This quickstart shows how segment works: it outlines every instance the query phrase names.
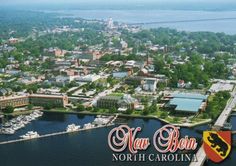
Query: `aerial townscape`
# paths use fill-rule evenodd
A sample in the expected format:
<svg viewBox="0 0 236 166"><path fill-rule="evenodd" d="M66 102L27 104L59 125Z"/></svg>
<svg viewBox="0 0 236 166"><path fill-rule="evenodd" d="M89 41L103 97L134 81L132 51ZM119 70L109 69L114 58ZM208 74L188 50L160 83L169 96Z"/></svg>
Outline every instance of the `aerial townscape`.
<svg viewBox="0 0 236 166"><path fill-rule="evenodd" d="M119 117L124 118L138 118L158 120L162 123L175 125L188 128L209 123L215 130L224 129L231 130L232 126L228 121L229 116L234 110L236 102L235 96L236 90L236 36L223 33L205 32L190 32L177 30L169 28L154 28L148 29L134 23L125 23L114 21L108 16L105 20L85 19L74 17L67 17L62 14L49 13L36 11L4 11L8 16L1 20L0 29L0 111L1 121L0 135L13 135L29 124L48 113L56 115L69 114L75 114L79 116L88 115L95 115L93 122L87 122L82 126L75 122L64 127L65 131L42 135L35 131L28 131L20 134L18 141L54 135L60 135L65 133L113 125L115 120ZM8 140L0 144L12 143Z"/></svg>
<svg viewBox="0 0 236 166"><path fill-rule="evenodd" d="M88 114L101 114L157 118L163 121L184 126L191 126L213 121L220 115L230 97L230 92L233 92L235 85L236 68L235 63L235 36L226 35L222 33L200 32L183 32L165 28L145 30L138 26L115 22L110 18L104 21L67 18L57 18L50 15L49 20L53 19L54 23L48 24L46 19L43 24L39 24L45 13L38 13L36 17L37 21L33 22L26 27L18 27L9 31L7 22L2 24L0 52L0 77L1 83L0 96L0 107L3 115L20 114L39 108L46 111L61 112L74 112Z"/></svg>

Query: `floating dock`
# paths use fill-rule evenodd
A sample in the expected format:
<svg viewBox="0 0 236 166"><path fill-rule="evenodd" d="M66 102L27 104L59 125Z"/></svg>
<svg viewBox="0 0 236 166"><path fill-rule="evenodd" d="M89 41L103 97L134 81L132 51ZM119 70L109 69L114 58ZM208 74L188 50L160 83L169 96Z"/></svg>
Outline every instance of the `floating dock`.
<svg viewBox="0 0 236 166"><path fill-rule="evenodd" d="M112 123L117 119L118 115L117 115L111 119L107 124L99 126L97 126L89 128L83 128L73 131L64 131L58 132L42 135L41 135L38 137L30 139L21 139L23 138L14 140L0 142L0 145L15 143L20 142L31 140L43 138L55 136L67 134L72 133L83 131L85 131L89 130L102 128L112 126L116 124Z"/></svg>
<svg viewBox="0 0 236 166"><path fill-rule="evenodd" d="M29 139L19 139L7 141L0 142L0 145L15 143L20 142L31 140L43 138L54 136L62 135L72 133L83 131L91 130L93 129L97 129L107 127L115 125L116 124L107 124L109 125L105 125L89 128L85 128L87 129L83 128L75 131L68 131L70 132L66 131L58 132L42 135L38 136L40 137Z"/></svg>

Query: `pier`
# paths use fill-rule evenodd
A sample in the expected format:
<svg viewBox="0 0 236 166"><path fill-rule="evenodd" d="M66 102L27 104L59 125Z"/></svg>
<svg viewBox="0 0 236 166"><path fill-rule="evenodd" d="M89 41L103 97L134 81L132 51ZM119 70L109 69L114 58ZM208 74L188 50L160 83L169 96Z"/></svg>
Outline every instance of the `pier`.
<svg viewBox="0 0 236 166"><path fill-rule="evenodd" d="M115 125L114 122L117 119L118 115L117 113L116 116L115 116L106 124L102 125L89 128L83 128L73 131L64 131L52 133L38 136L38 137L30 139L21 139L23 138L14 140L0 142L0 145L15 143L20 142L31 140L43 138L45 138L49 137L62 135L67 134L83 131L87 131L89 130L102 128L111 126Z"/></svg>
<svg viewBox="0 0 236 166"><path fill-rule="evenodd" d="M112 126L115 124L108 124L106 125L100 126L89 128L84 129L84 128L74 131L70 131L70 132L65 131L53 133L42 135L39 136L39 137L31 139L20 139L12 140L8 141L0 142L0 145L9 144L13 143L22 142L24 141L37 139L49 137L62 135L72 133L83 131L85 131L89 130L102 128Z"/></svg>
<svg viewBox="0 0 236 166"><path fill-rule="evenodd" d="M118 114L116 114L115 117L110 120L107 124L113 124L116 119L118 118Z"/></svg>

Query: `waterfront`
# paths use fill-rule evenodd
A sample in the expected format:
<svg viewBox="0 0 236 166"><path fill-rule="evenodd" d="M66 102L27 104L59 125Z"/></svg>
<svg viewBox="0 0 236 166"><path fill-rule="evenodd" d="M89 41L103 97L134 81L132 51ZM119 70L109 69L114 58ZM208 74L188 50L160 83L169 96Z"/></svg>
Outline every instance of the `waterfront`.
<svg viewBox="0 0 236 166"><path fill-rule="evenodd" d="M169 23L150 24L142 26L145 28L151 28L166 27L173 28L179 30L191 31L192 32L199 31L222 32L229 34L236 34L235 26L236 22L236 11L202 11L180 10L146 10L145 8L142 10L111 10L107 9L103 10L55 10L49 11L51 10L46 10L46 12L60 13L61 14L68 17L78 17L86 19L90 19L107 20L110 16L115 21L123 23L138 23L159 22L167 22ZM198 20L201 19L217 19L219 20L195 21L185 22L184 20ZM232 18L230 19L223 19L225 18ZM175 22L177 21L182 21L184 22Z"/></svg>
<svg viewBox="0 0 236 166"><path fill-rule="evenodd" d="M109 132L113 127L106 127L108 128L94 129L96 130L85 131L52 137L32 140L24 142L16 143L5 145L1 145L0 153L1 157L0 161L4 166L23 165L33 165L38 166L45 165L56 166L64 165L64 163L68 163L71 165L102 165L106 166L115 165L138 165L141 163L119 162L112 162L112 152L107 144L107 136ZM30 130L36 131L40 134L45 134L65 130L66 126L71 123L75 123L81 125L93 121L96 116L85 116L70 114L55 114L46 113L43 117L33 122L23 129L18 131L14 136L0 136L0 141L16 138L20 135ZM135 127L139 126L142 127L142 131L139 137L143 136L151 138L156 130L163 126L164 124L157 120L151 119L122 119L118 119L118 122L127 122L129 126ZM186 128L181 128L181 134L195 137L199 140L202 135L200 131L205 130L209 127L206 124L192 129ZM231 160L227 159L222 165L228 165L234 162L232 155L236 153L234 148L231 156ZM236 117L232 117L233 130L236 130L236 123L235 121ZM156 153L153 147L148 149L146 153ZM146 162L142 165L153 165L154 163L150 162ZM189 165L185 163L177 163L177 165ZM25 158L27 155L27 162L20 159ZM170 165L174 163L165 164L166 165ZM212 163L207 164L212 166ZM15 154L13 156L9 154ZM11 158L14 157L14 160Z"/></svg>

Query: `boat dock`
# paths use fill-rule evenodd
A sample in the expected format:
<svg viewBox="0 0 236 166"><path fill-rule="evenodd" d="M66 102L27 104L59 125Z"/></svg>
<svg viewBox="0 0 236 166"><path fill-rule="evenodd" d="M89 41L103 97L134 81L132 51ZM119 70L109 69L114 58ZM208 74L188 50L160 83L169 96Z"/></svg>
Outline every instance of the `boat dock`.
<svg viewBox="0 0 236 166"><path fill-rule="evenodd" d="M111 124L115 122L114 121L118 118L118 114L116 114L115 117L110 120L107 124Z"/></svg>
<svg viewBox="0 0 236 166"><path fill-rule="evenodd" d="M21 142L29 140L44 138L49 137L62 135L72 133L83 131L85 131L89 130L102 128L112 126L115 124L111 123L106 125L100 126L98 126L90 128L85 128L87 129L83 128L75 131L65 131L53 133L42 135L39 136L39 137L31 139L20 139L12 140L8 141L0 142L0 145L9 144L14 143Z"/></svg>
<svg viewBox="0 0 236 166"><path fill-rule="evenodd" d="M21 142L29 140L44 138L49 137L62 135L72 133L83 131L85 131L89 130L102 128L111 126L115 125L114 122L117 119L118 115L118 114L112 118L108 123L103 125L91 127L92 128L83 128L73 131L64 131L52 133L38 136L37 138L29 139L22 139L22 138L14 140L0 142L0 145L9 144L14 143Z"/></svg>

